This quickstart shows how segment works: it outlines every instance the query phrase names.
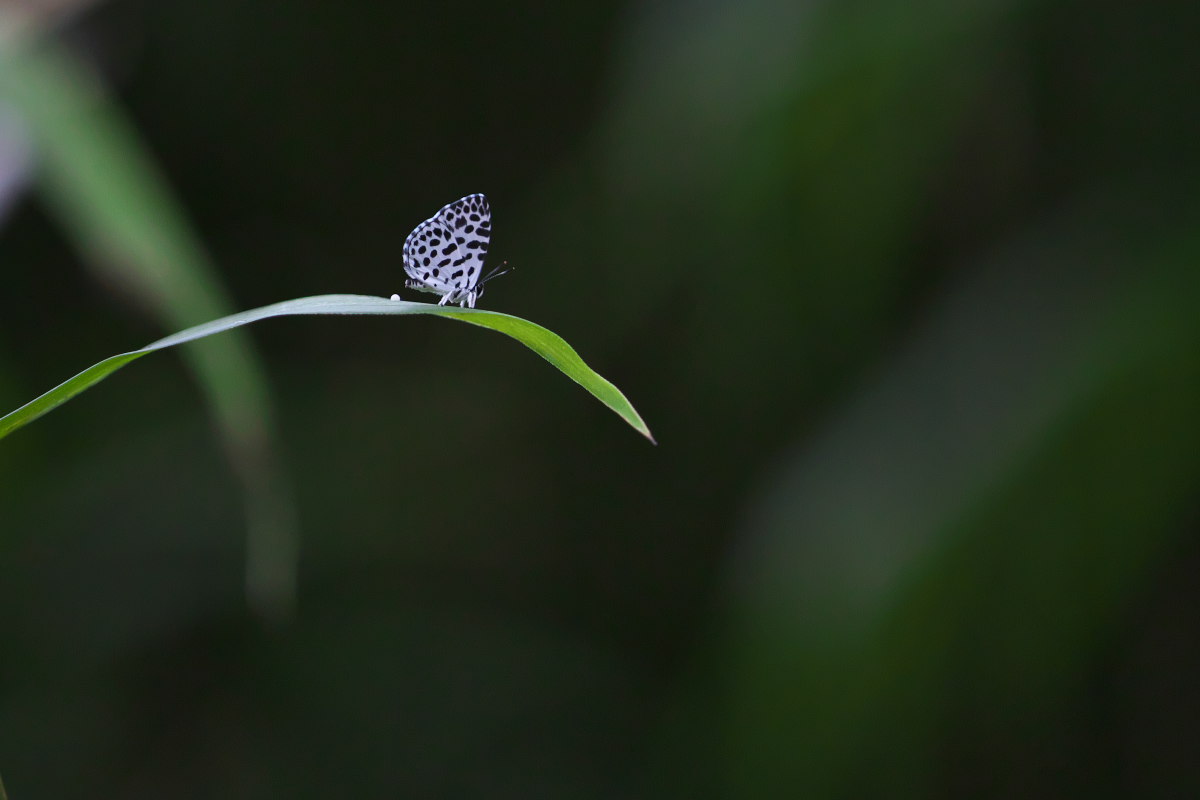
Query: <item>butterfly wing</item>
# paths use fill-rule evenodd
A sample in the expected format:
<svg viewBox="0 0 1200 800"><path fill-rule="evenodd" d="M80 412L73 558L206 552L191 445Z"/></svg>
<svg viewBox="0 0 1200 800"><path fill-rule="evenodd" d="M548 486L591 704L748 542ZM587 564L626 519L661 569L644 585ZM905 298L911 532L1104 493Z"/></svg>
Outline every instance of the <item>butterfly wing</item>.
<svg viewBox="0 0 1200 800"><path fill-rule="evenodd" d="M490 205L483 194L472 194L446 205L433 216L416 227L406 239L403 250L403 265L410 279L406 284L410 287L443 295L446 302L467 302L473 307L476 294L475 289L480 279L491 236Z"/></svg>

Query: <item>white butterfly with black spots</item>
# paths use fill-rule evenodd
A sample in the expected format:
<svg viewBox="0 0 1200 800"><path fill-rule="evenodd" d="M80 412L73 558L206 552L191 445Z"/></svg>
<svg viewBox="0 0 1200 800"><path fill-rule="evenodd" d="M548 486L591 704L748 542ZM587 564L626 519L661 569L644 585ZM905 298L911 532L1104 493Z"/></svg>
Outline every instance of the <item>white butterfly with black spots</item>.
<svg viewBox="0 0 1200 800"><path fill-rule="evenodd" d="M445 206L432 217L418 225L406 238L403 249L403 265L408 277L406 287L441 295L438 305L458 303L460 307L474 308L488 280L507 272L498 268L485 277L481 277L491 234L491 218L489 202L483 194L470 194Z"/></svg>

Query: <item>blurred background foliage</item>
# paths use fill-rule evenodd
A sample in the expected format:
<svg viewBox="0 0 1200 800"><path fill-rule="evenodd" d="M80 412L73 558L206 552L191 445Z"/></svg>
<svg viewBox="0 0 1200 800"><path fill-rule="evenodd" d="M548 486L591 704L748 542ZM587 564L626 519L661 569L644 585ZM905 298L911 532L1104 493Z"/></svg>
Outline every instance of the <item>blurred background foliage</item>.
<svg viewBox="0 0 1200 800"><path fill-rule="evenodd" d="M1200 214L1195 3L1051 0L773 1L535 4L27 0L0 6L0 398L7 412L89 364L229 310L331 291L387 295L402 288L399 247L413 225L458 195L487 191L495 213L494 254L519 268L490 288L485 304L557 330L633 400L659 439L655 449L521 348L478 331L422 319L288 319L144 361L0 444L0 768L12 797L542 797L1185 796L1198 794L1200 556Z"/></svg>

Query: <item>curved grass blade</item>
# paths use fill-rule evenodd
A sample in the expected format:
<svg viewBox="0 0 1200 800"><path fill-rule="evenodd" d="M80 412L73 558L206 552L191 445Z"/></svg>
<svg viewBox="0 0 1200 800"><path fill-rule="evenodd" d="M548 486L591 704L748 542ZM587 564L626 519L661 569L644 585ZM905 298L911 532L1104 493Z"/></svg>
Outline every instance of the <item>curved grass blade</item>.
<svg viewBox="0 0 1200 800"><path fill-rule="evenodd" d="M652 442L653 438L642 418L619 390L589 367L563 339L547 329L521 318L501 313L476 309L447 308L431 304L389 300L379 297L356 295L323 295L290 300L238 313L189 328L159 340L141 349L113 356L95 364L22 407L0 418L0 438L29 423L97 383L126 364L152 352L226 331L254 322L275 317L298 315L398 315L424 314L450 318L498 331L516 339L544 358L610 408L636 430Z"/></svg>

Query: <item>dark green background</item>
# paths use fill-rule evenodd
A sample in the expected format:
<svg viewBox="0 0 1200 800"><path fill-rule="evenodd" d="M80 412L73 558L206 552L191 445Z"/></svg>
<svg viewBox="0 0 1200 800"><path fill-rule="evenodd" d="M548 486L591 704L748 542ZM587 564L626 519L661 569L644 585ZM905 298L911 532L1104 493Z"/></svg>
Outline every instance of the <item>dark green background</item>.
<svg viewBox="0 0 1200 800"><path fill-rule="evenodd" d="M278 441L303 540L295 618L268 624L248 610L242 587L245 525L240 490L193 378L173 352L147 358L0 444L0 769L13 799L90 797L1178 797L1199 793L1200 339L1197 4L1051 0L794 2L502 3L102 2L58 34L107 80L190 217L239 309L310 294L402 292L401 242L415 224L461 194L486 192L494 210L492 257L515 265L481 304L549 326L626 393L659 439L655 448L537 357L501 336L431 318L288 319L249 328L274 391ZM14 206L0 235L0 397L7 412L97 360L168 334L122 287L95 278L34 193Z"/></svg>

